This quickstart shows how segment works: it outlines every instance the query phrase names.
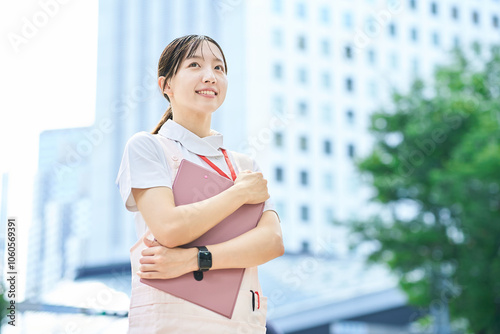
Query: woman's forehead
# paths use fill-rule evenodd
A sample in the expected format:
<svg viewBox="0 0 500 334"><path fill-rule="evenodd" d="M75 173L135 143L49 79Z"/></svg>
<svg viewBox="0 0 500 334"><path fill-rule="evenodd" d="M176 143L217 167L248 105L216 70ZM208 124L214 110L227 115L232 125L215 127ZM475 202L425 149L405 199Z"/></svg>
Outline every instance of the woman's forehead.
<svg viewBox="0 0 500 334"><path fill-rule="evenodd" d="M186 55L185 59L183 60L194 58L201 58L205 60L209 59L220 60L218 61L223 61L223 57L221 52L217 46L211 42L209 41L202 41L190 56Z"/></svg>

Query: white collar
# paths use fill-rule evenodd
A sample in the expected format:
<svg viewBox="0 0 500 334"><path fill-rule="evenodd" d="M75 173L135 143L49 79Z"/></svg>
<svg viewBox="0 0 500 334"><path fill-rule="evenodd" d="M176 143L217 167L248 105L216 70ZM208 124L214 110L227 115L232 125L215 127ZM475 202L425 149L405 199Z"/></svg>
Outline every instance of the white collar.
<svg viewBox="0 0 500 334"><path fill-rule="evenodd" d="M223 135L220 133L212 129L210 131L210 135L202 138L171 119L168 119L159 130L158 133L163 136L179 142L188 150L195 154L206 156L221 156L223 155L219 148L225 148L223 145Z"/></svg>

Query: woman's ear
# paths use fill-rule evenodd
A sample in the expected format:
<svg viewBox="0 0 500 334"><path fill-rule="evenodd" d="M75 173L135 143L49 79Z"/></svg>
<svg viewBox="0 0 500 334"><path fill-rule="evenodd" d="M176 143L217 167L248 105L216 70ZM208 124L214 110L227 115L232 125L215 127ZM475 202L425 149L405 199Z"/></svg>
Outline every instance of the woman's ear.
<svg viewBox="0 0 500 334"><path fill-rule="evenodd" d="M166 78L163 76L162 76L158 78L158 84L163 94L167 94L169 96L171 95L172 91L171 92L170 82L171 81L167 80L166 85L165 82ZM165 86L162 85L164 85L165 83Z"/></svg>

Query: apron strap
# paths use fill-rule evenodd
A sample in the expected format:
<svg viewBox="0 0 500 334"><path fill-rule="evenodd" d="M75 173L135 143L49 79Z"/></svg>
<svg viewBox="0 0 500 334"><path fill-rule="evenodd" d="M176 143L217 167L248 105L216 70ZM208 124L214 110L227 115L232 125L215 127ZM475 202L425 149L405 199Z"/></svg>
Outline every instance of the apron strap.
<svg viewBox="0 0 500 334"><path fill-rule="evenodd" d="M182 154L177 145L175 141L157 134L152 136L154 136L160 143L163 149L165 156L166 161L170 168L172 172L171 174L172 182L173 183L182 158Z"/></svg>

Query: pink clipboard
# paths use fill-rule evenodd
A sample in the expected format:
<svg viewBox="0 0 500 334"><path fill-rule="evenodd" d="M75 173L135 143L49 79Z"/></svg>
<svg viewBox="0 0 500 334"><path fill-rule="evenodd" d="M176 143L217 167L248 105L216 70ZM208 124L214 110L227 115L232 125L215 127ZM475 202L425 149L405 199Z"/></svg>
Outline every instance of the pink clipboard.
<svg viewBox="0 0 500 334"><path fill-rule="evenodd" d="M141 282L208 309L231 319L245 269L221 269L219 270L210 270L203 273L203 280L196 281L192 272L173 279L140 279ZM184 159L180 163L172 188L176 206L198 202L216 195L232 186L234 182L208 169ZM257 204L245 204L197 239L183 246L184 248L220 243L234 238L256 227L263 212L264 202Z"/></svg>

